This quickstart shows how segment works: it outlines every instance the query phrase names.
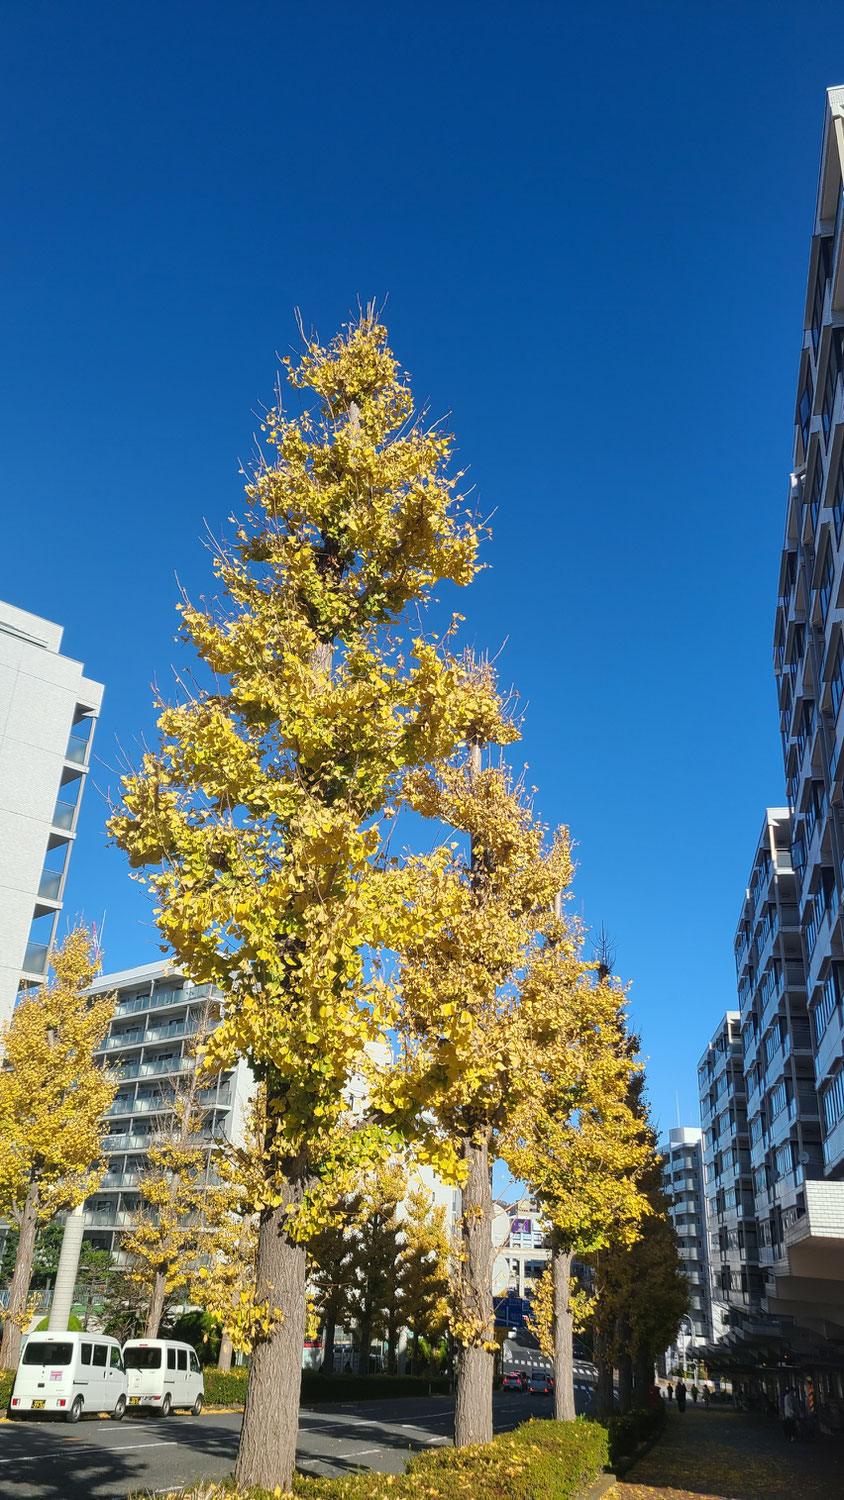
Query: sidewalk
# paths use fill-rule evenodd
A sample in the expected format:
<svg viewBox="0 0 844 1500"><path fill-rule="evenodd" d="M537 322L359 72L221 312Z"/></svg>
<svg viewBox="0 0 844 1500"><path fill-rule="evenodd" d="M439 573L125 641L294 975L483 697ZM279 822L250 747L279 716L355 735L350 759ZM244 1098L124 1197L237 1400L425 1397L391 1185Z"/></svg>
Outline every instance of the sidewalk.
<svg viewBox="0 0 844 1500"><path fill-rule="evenodd" d="M608 1490L605 1500L833 1500L844 1494L844 1444L826 1439L788 1443L775 1423L758 1415L688 1407L683 1416L670 1408L663 1438L631 1470L627 1479Z"/></svg>

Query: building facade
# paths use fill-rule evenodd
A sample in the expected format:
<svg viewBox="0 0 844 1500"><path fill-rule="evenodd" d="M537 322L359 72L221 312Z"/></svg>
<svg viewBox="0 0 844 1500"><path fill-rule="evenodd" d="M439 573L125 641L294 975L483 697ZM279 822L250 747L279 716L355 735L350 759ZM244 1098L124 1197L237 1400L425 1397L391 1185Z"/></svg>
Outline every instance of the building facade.
<svg viewBox="0 0 844 1500"><path fill-rule="evenodd" d="M62 627L0 601L0 1023L10 1018L20 988L40 983L45 976L49 947L56 933L84 785L90 763L94 729L103 694L103 685L86 679L81 664L61 654Z"/></svg>
<svg viewBox="0 0 844 1500"><path fill-rule="evenodd" d="M200 1030L213 1030L222 1018L222 1000L212 986L191 984L172 965L162 962L101 976L91 988L93 994L116 992L115 1013L100 1051L102 1063L118 1080L113 1103L108 1113L105 1147L109 1167L96 1193L85 1202L85 1238L96 1248L111 1250L118 1265L124 1258L120 1245L121 1233L137 1221L140 1204L138 1185L147 1164L147 1153L157 1136L166 1133L176 1092L190 1085L195 1066L192 1047ZM241 1139L254 1081L246 1064L241 1061L195 1093L195 1102L202 1119L200 1138L207 1143L209 1156L216 1141Z"/></svg>
<svg viewBox="0 0 844 1500"><path fill-rule="evenodd" d="M727 1011L698 1064L703 1148L712 1330L715 1341L722 1339L730 1328L739 1325L745 1312L762 1308L762 1285L750 1159L746 1093L739 1011Z"/></svg>
<svg viewBox="0 0 844 1500"><path fill-rule="evenodd" d="M666 1367L670 1372L676 1365L688 1369L688 1361L696 1359L696 1350L709 1343L712 1337L710 1282L704 1178L702 1131L692 1127L677 1127L669 1130L667 1141L660 1148L663 1164L663 1187L669 1202L669 1214L677 1235L678 1251L689 1286L689 1312L683 1321L677 1343L666 1353Z"/></svg>

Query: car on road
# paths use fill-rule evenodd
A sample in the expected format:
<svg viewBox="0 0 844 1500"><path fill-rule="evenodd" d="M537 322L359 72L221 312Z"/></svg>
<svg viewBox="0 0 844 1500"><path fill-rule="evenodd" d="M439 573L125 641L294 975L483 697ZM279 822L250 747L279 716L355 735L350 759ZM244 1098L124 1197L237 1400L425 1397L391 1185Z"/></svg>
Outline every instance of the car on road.
<svg viewBox="0 0 844 1500"><path fill-rule="evenodd" d="M510 1389L523 1390L527 1388L528 1382L528 1378L527 1373L523 1370L518 1370L514 1371L508 1371L504 1374L502 1384L504 1389Z"/></svg>
<svg viewBox="0 0 844 1500"><path fill-rule="evenodd" d="M129 1340L122 1349L126 1369L127 1397L129 1407L149 1406L166 1416L176 1407L188 1408L195 1416L201 1412L204 1399L204 1379L195 1350L190 1344L168 1339Z"/></svg>
<svg viewBox="0 0 844 1500"><path fill-rule="evenodd" d="M16 1375L9 1407L10 1416L17 1417L36 1412L57 1415L69 1422L77 1422L84 1412L106 1412L118 1421L122 1419L127 1405L126 1377L120 1346L116 1339L100 1334L74 1332L36 1333L27 1338Z"/></svg>
<svg viewBox="0 0 844 1500"><path fill-rule="evenodd" d="M540 1394L550 1394L553 1389L553 1378L549 1372L538 1368L531 1369L527 1390L531 1395Z"/></svg>

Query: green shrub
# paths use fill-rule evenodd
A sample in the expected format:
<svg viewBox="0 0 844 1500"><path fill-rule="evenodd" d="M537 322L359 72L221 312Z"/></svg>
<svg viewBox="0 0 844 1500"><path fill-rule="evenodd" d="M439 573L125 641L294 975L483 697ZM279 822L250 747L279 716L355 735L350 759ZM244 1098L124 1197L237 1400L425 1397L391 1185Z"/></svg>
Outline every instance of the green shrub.
<svg viewBox="0 0 844 1500"><path fill-rule="evenodd" d="M8 1408L11 1398L16 1372L12 1370L0 1370L0 1412L4 1411Z"/></svg>
<svg viewBox="0 0 844 1500"><path fill-rule="evenodd" d="M302 1401L306 1404L359 1401L428 1395L429 1391L435 1394L442 1394L448 1391L448 1383L443 1377L431 1380L421 1377L377 1375L365 1377L351 1374L331 1376L306 1371L302 1378ZM204 1369L205 1383L205 1399L207 1405L235 1405L244 1403L248 1371L245 1367L236 1367L227 1375L212 1367Z"/></svg>
<svg viewBox="0 0 844 1500"><path fill-rule="evenodd" d="M68 1320L67 1331L74 1332L79 1332L83 1331L81 1320L75 1314L71 1313ZM36 1326L35 1332L43 1332L48 1330L49 1322L49 1317L45 1317Z"/></svg>
<svg viewBox="0 0 844 1500"><path fill-rule="evenodd" d="M642 1443L657 1435L665 1422L665 1410L662 1402L652 1408L633 1410L625 1414L612 1417L608 1425L609 1459L612 1468L621 1459L631 1456Z"/></svg>
<svg viewBox="0 0 844 1500"><path fill-rule="evenodd" d="M232 1405L243 1404L245 1398L248 1369L242 1366L233 1368L230 1372L224 1373L214 1367L206 1367L203 1372L205 1385L205 1401L207 1405Z"/></svg>
<svg viewBox="0 0 844 1500"><path fill-rule="evenodd" d="M425 1452L412 1459L404 1475L390 1476L363 1471L329 1481L296 1474L293 1493L300 1500L516 1500L567 1500L590 1485L607 1461L607 1433L600 1425L581 1419L572 1423L530 1422L511 1433L500 1435L490 1444L456 1450L446 1449ZM237 1490L225 1483L200 1485L187 1491L174 1491L169 1500L272 1500L272 1493L261 1489Z"/></svg>

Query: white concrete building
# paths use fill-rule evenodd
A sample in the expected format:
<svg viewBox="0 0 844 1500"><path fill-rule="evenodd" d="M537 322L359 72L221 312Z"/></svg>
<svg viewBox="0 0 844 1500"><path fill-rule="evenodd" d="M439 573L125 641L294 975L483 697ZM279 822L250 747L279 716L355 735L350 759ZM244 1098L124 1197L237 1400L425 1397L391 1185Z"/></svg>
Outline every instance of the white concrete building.
<svg viewBox="0 0 844 1500"><path fill-rule="evenodd" d="M45 975L49 947L57 928L82 793L90 761L93 733L103 694L103 685L86 679L81 663L61 654L62 627L0 601L0 1023L11 1016L19 988L39 983Z"/></svg>
<svg viewBox="0 0 844 1500"><path fill-rule="evenodd" d="M194 1066L190 1045L200 1025L219 1025L223 1002L212 986L191 984L169 963L163 961L99 977L90 993L118 992L115 1014L100 1050L103 1065L114 1071L119 1081L109 1116L106 1146L110 1165L99 1189L84 1205L85 1238L97 1248L111 1250L119 1264L121 1233L136 1221L139 1206L138 1185L151 1141L166 1125L175 1090L187 1081ZM202 1136L210 1153L214 1143L222 1139L240 1140L253 1087L252 1074L242 1060L197 1093L197 1103L203 1112Z"/></svg>
<svg viewBox="0 0 844 1500"><path fill-rule="evenodd" d="M688 1368L687 1360L696 1358L695 1350L709 1342L712 1337L710 1295L710 1282L705 1201L702 1132L695 1127L676 1127L669 1130L667 1141L660 1148L663 1164L663 1188L669 1201L669 1214L677 1235L679 1255L689 1287L689 1313L684 1317L677 1343L666 1353L666 1368L670 1371L677 1365Z"/></svg>

